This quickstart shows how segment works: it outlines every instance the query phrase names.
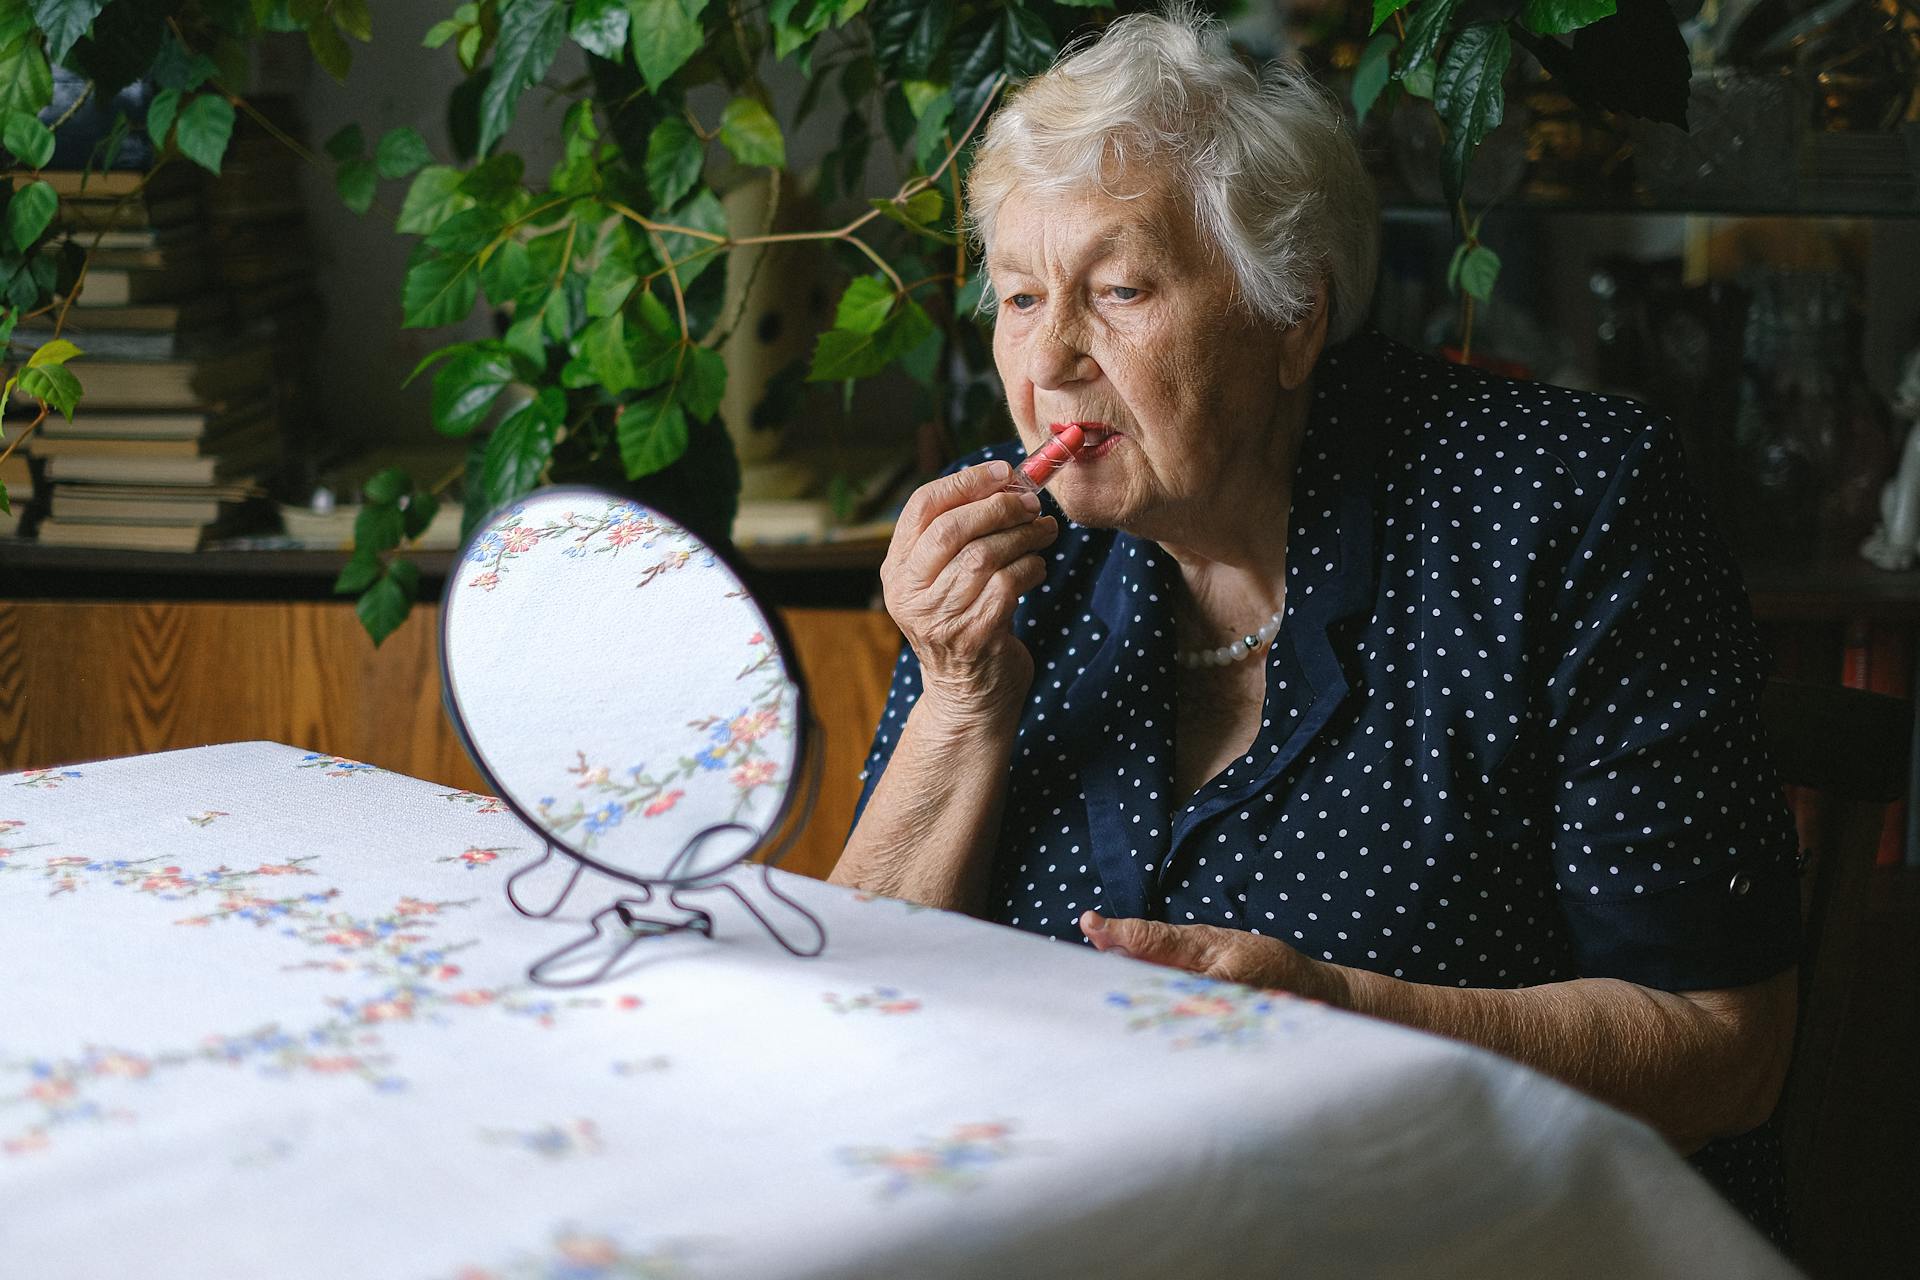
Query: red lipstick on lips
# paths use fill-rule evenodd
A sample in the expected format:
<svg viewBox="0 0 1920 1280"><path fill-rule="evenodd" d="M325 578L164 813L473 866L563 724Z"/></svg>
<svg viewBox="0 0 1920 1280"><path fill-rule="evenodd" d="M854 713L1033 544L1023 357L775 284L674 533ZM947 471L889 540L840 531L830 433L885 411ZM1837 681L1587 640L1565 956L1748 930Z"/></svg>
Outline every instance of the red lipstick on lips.
<svg viewBox="0 0 1920 1280"><path fill-rule="evenodd" d="M1038 494L1060 469L1080 455L1085 443L1085 433L1078 424L1056 424L1051 438L1031 454L1014 471L1009 483L1010 489Z"/></svg>

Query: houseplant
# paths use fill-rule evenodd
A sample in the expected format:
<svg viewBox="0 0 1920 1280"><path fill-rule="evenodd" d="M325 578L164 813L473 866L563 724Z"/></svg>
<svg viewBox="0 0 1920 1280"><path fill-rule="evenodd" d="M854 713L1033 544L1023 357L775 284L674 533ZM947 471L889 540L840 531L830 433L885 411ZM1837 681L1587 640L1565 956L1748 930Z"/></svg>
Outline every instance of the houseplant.
<svg viewBox="0 0 1920 1280"><path fill-rule="evenodd" d="M906 156L913 177L838 226L780 236L833 242L851 275L807 369L813 381L850 382L897 364L926 383L987 358L972 317L982 283L961 236L966 144L1005 84L1045 67L1063 41L1128 7L1059 0L777 0L760 9L732 0L468 0L428 33L425 44L458 61L466 77L448 102L453 154L438 161L419 132L403 127L374 140L349 127L326 143L341 198L365 211L382 181L407 183L395 229L418 239L401 286L405 324L430 329L462 320L482 298L511 316L501 336L441 346L415 372L432 378L434 427L472 442L466 470L470 517L549 478L593 476L658 500L708 534L725 534L738 488L738 468L715 414L728 374L716 348L740 317L722 313L730 251L770 239L765 230L729 228L710 175L720 162L782 173L786 132L759 72L767 56L792 63L810 82L794 118L837 98L845 120L818 177L828 196L854 189L876 144ZM84 248L53 238L57 199L35 172L51 152L49 63L71 66L103 92L147 76L158 90L146 125L163 157L217 171L243 97L224 87L241 81L248 42L264 31L302 32L321 66L343 77L355 42L374 38L365 0L0 0L0 136L11 155L0 258L0 337L26 312L65 310L85 268ZM1373 0L1372 35L1356 67L1353 96L1362 113L1399 92L1433 99L1447 142L1444 177L1464 236L1452 272L1469 294L1485 295L1499 264L1457 198L1473 148L1502 115L1501 83L1516 39L1604 107L1619 50L1616 28L1672 28L1662 1L1566 0ZM373 478L338 591L357 595L359 614L376 642L400 624L417 594L419 575L403 548L432 518L439 496L396 469ZM533 85L569 95L561 163L541 178L499 142ZM4 389L69 417L85 383L73 343L52 341L11 374ZM579 46L587 74L569 85L547 83L567 43ZM724 102L702 119L688 95ZM506 406L509 386L531 392Z"/></svg>

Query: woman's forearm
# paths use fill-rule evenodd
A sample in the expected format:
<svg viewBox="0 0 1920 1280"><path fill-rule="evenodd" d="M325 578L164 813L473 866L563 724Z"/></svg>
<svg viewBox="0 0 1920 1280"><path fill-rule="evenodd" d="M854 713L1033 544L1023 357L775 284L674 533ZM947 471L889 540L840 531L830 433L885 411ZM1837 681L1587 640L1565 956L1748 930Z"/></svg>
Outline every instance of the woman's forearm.
<svg viewBox="0 0 1920 1280"><path fill-rule="evenodd" d="M998 835L1017 723L1014 716L949 715L924 695L912 708L890 760L830 878L835 883L942 908L978 914L984 902L992 847Z"/></svg>
<svg viewBox="0 0 1920 1280"><path fill-rule="evenodd" d="M1713 1138L1743 1132L1765 1121L1777 1099L1791 1052L1797 979L1792 971L1748 988L1673 994L1614 979L1581 979L1512 990L1449 988L1413 983L1362 970L1339 968L1345 1008L1476 1044L1508 1056L1649 1122L1685 1153Z"/></svg>

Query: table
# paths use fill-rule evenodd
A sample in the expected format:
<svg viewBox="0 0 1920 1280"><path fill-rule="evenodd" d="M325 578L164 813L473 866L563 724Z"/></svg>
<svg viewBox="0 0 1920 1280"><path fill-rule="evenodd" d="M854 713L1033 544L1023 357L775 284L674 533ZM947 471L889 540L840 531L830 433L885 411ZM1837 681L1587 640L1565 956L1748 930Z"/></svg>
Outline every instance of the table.
<svg viewBox="0 0 1920 1280"><path fill-rule="evenodd" d="M602 985L565 992L530 985L524 971L613 895L610 882L587 880L556 921L523 920L502 899L503 876L538 855L541 842L490 799L275 743L242 743L0 776L0 1272L25 1277L714 1277L1739 1276L1794 1274L1645 1126L1494 1055L1382 1023L792 876L780 883L823 918L832 936L824 957L792 959L711 894L720 932L642 942Z"/></svg>

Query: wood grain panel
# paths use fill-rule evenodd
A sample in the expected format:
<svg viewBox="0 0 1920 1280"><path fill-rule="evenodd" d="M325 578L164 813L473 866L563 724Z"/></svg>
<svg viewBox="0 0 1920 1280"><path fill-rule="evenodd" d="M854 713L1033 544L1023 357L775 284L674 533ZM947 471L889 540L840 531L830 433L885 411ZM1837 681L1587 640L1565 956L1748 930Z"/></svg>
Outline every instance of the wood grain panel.
<svg viewBox="0 0 1920 1280"><path fill-rule="evenodd" d="M441 708L436 607L422 607L376 651L347 605L324 603L109 603L0 601L0 769L39 767L227 741L270 739L363 761L451 786L483 789ZM786 615L824 734L825 764L819 806L783 865L806 874L825 875L837 859L859 790L858 773L880 711L900 637L884 614L800 610Z"/></svg>

